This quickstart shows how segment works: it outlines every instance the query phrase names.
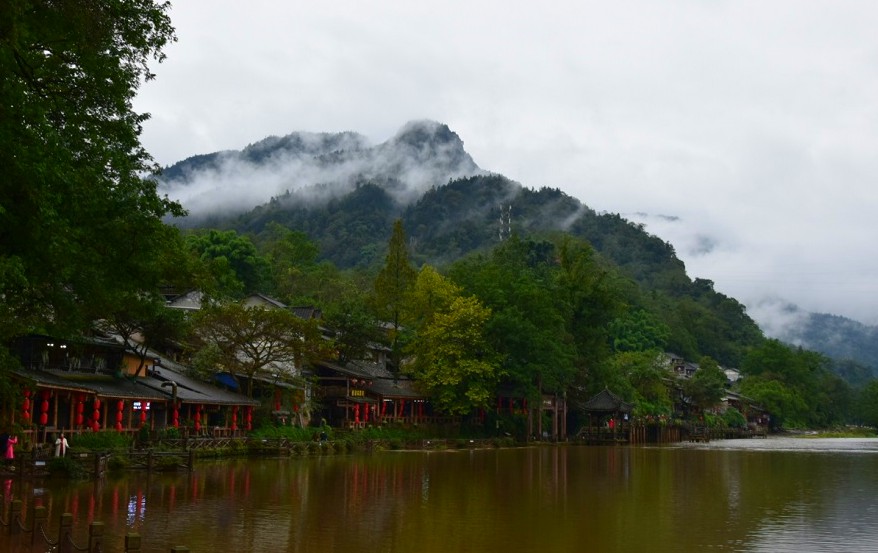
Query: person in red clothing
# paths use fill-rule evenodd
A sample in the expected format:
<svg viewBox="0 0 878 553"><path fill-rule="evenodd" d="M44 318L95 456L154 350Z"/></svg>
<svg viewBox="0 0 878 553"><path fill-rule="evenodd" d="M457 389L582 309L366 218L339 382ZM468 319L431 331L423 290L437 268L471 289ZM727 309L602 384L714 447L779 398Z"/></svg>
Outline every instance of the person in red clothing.
<svg viewBox="0 0 878 553"><path fill-rule="evenodd" d="M14 460L14 445L18 443L18 438L13 435L9 435L6 440L6 444L4 453L4 457L7 467L12 467Z"/></svg>

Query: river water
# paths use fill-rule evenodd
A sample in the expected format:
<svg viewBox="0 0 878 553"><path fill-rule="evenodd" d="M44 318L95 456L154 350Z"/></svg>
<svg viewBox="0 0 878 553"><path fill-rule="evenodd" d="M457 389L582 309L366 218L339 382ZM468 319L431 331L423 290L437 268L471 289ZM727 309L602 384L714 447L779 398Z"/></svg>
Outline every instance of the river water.
<svg viewBox="0 0 878 553"><path fill-rule="evenodd" d="M798 552L878 551L878 440L772 438L652 447L550 446L491 450L393 452L323 457L198 462L194 473L164 474L127 473L88 483L5 481L4 500L22 499L27 510L37 503L48 507L51 537L63 512L74 513L76 544L85 545L89 521L97 520L105 523L104 552L123 551L126 532L141 533L144 552L169 551L173 545L185 545L193 552L404 552L408 553L489 552ZM31 551L11 543L5 528L0 536L0 551Z"/></svg>

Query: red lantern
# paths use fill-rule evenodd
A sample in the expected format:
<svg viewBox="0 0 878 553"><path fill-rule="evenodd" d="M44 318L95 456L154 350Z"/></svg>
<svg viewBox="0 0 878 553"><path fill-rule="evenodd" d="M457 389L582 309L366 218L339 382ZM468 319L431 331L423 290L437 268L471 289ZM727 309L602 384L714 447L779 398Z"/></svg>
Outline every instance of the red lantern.
<svg viewBox="0 0 878 553"><path fill-rule="evenodd" d="M41 412L39 420L39 425L46 425L48 422L49 400L50 394L48 390L43 390L41 393L42 400L41 405Z"/></svg>
<svg viewBox="0 0 878 553"><path fill-rule="evenodd" d="M141 403L140 421L141 425L144 425L146 421L147 417L147 410L148 402L144 399Z"/></svg>
<svg viewBox="0 0 878 553"><path fill-rule="evenodd" d="M196 432L200 431L201 427L201 421L200 423L201 413L201 405L197 405L196 408L195 419L195 423L194 427Z"/></svg>
<svg viewBox="0 0 878 553"><path fill-rule="evenodd" d="M252 406L247 406L246 413L246 427L247 431L252 430Z"/></svg>
<svg viewBox="0 0 878 553"><path fill-rule="evenodd" d="M174 428L178 428L179 426L179 407L177 403L175 403L174 406L172 416L172 424Z"/></svg>
<svg viewBox="0 0 878 553"><path fill-rule="evenodd" d="M22 416L25 421L29 420L31 416L30 411L30 391L25 389L24 394L24 398L22 406Z"/></svg>
<svg viewBox="0 0 878 553"><path fill-rule="evenodd" d="M93 419L92 426L93 430L97 431L100 427L101 412L100 414L101 401L97 397L94 401L94 407L92 419Z"/></svg>
<svg viewBox="0 0 878 553"><path fill-rule="evenodd" d="M233 406L232 409L231 430L235 431L237 428L238 406Z"/></svg>
<svg viewBox="0 0 878 553"><path fill-rule="evenodd" d="M82 426L84 422L84 410L85 406L84 401L85 401L84 394L79 394L77 399L76 412L76 426Z"/></svg>

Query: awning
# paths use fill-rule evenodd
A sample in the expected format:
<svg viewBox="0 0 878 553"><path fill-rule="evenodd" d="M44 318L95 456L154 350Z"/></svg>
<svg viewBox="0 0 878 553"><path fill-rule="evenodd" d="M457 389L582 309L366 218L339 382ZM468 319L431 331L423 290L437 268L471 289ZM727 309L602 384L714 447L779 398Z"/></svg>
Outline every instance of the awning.
<svg viewBox="0 0 878 553"><path fill-rule="evenodd" d="M239 391L239 385L236 378L232 374L228 373L216 373L214 376L214 380L218 383L222 385L226 386L235 391Z"/></svg>

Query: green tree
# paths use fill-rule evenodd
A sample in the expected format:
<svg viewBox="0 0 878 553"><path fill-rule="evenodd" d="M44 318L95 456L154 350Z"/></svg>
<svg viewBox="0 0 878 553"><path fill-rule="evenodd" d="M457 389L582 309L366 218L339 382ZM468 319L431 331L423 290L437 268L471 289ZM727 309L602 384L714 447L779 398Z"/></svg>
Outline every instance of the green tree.
<svg viewBox="0 0 878 553"><path fill-rule="evenodd" d="M863 387L858 396L857 401L857 417L862 423L872 427L878 429L878 380L871 380Z"/></svg>
<svg viewBox="0 0 878 553"><path fill-rule="evenodd" d="M706 355L700 361L698 370L689 378L682 381L682 393L685 403L691 408L697 411L702 411L716 406L720 403L726 392L727 377L716 361Z"/></svg>
<svg viewBox="0 0 878 553"><path fill-rule="evenodd" d="M577 379L573 401L579 404L608 385L607 361L611 354L609 331L610 323L619 316L623 307L620 296L620 286L616 284L610 271L599 262L593 249L586 243L565 238L559 249L558 296L561 302L567 328L576 346Z"/></svg>
<svg viewBox="0 0 878 553"><path fill-rule="evenodd" d="M759 347L752 349L745 358L741 367L743 376L742 388L763 387L765 382L778 382L787 393L795 397L796 401L775 401L778 407L790 410L772 413L776 422L781 421L803 427L823 427L844 422L850 412L852 393L848 385L830 371L831 361L820 353L790 347L774 339L766 341Z"/></svg>
<svg viewBox="0 0 878 553"><path fill-rule="evenodd" d="M105 2L10 0L0 3L0 163L3 176L0 182L0 315L3 338L35 330L80 332L120 291L143 288L139 269L155 255L154 242L163 240L166 231L161 218L184 213L179 205L157 195L155 181L142 177L157 168L139 141L141 126L148 116L132 111L132 101L140 84L152 76L147 63L163 59L162 49L175 38L168 14L169 4L142 0L135 2L109 0Z"/></svg>
<svg viewBox="0 0 878 553"><path fill-rule="evenodd" d="M187 243L191 249L208 267L215 280L215 286L219 295L224 297L235 298L247 293L264 291L263 287L269 282L270 265L268 261L260 255L252 241L248 237L240 235L235 230L221 231L213 229L187 236Z"/></svg>
<svg viewBox="0 0 878 553"><path fill-rule="evenodd" d="M277 297L294 304L312 303L316 291L326 276L318 261L319 249L304 232L291 230L275 222L271 222L259 237L258 246L268 264L271 277L272 291Z"/></svg>
<svg viewBox="0 0 878 553"><path fill-rule="evenodd" d="M158 294L128 293L118 298L116 309L105 318L98 321L97 326L107 333L116 335L122 340L127 349L134 353L140 360L135 374L139 376L144 369L151 349L160 348L183 338L186 325L183 311L168 308L165 304L164 298Z"/></svg>
<svg viewBox="0 0 878 553"><path fill-rule="evenodd" d="M647 351L624 351L615 353L608 362L610 367L607 387L635 405L635 415L667 415L671 414L673 406L666 381L667 371L662 362L662 353L656 349Z"/></svg>
<svg viewBox="0 0 878 553"><path fill-rule="evenodd" d="M306 364L329 355L333 345L323 338L316 321L301 319L288 310L246 306L236 302L207 304L192 316L193 331L189 347L195 352L195 364L217 371L226 371L234 375L246 377L248 394L252 395L252 380L257 376L295 382L299 381L301 368Z"/></svg>
<svg viewBox="0 0 878 553"><path fill-rule="evenodd" d="M176 230L163 225L163 217L183 215L182 206L158 195L155 181L144 177L158 168L140 143L141 126L149 115L134 112L131 103L141 82L152 78L148 63L161 61L163 48L176 38L168 16L169 4L149 1L7 0L0 2L0 194L0 360L9 359L5 347L13 338L31 332L76 336L89 329L93 321L108 315L119 298L133 291L155 292L154 272L147 267L167 255L166 247ZM0 363L0 391L10 392L3 370L12 365L4 361Z"/></svg>
<svg viewBox="0 0 878 553"><path fill-rule="evenodd" d="M611 338L614 351L645 351L656 350L663 351L670 335L670 328L644 309L636 309L614 320L610 325Z"/></svg>
<svg viewBox="0 0 878 553"><path fill-rule="evenodd" d="M456 263L450 272L451 277L463 285L467 293L475 294L491 311L492 315L486 326L486 335L501 358L505 387L535 403L540 401L543 392L564 393L572 383L575 369L573 340L567 330L560 303L556 277L559 269L555 260L555 246L550 242L533 242L514 235L493 250L490 256L477 255Z"/></svg>
<svg viewBox="0 0 878 553"><path fill-rule="evenodd" d="M366 358L372 344L380 341L379 325L372 312L368 307L368 299L366 293L355 286L349 284L333 301L329 302L323 312L323 325L335 332L335 342L338 362L344 363L348 361Z"/></svg>
<svg viewBox="0 0 878 553"><path fill-rule="evenodd" d="M407 297L417 277L417 273L410 263L406 245L405 232L401 220L397 220L394 224L393 231L388 246L388 251L384 265L376 278L374 292L374 300L376 311L379 317L391 325L390 335L391 359L393 370L399 370L403 343L400 340Z"/></svg>
<svg viewBox="0 0 878 553"><path fill-rule="evenodd" d="M432 317L419 331L416 338L410 345L409 350L412 355L412 362L404 368L421 384L438 411L450 414L470 414L474 409L487 407L495 395L498 374L496 357L484 337L484 326L490 315L490 310L486 308L474 297L457 296L446 309L435 312Z"/></svg>
<svg viewBox="0 0 878 553"><path fill-rule="evenodd" d="M761 377L747 377L741 383L741 392L748 397L753 399L763 406L771 414L771 427L778 428L785 426L800 427L807 426L808 405L799 391L794 388L788 387L778 380Z"/></svg>

